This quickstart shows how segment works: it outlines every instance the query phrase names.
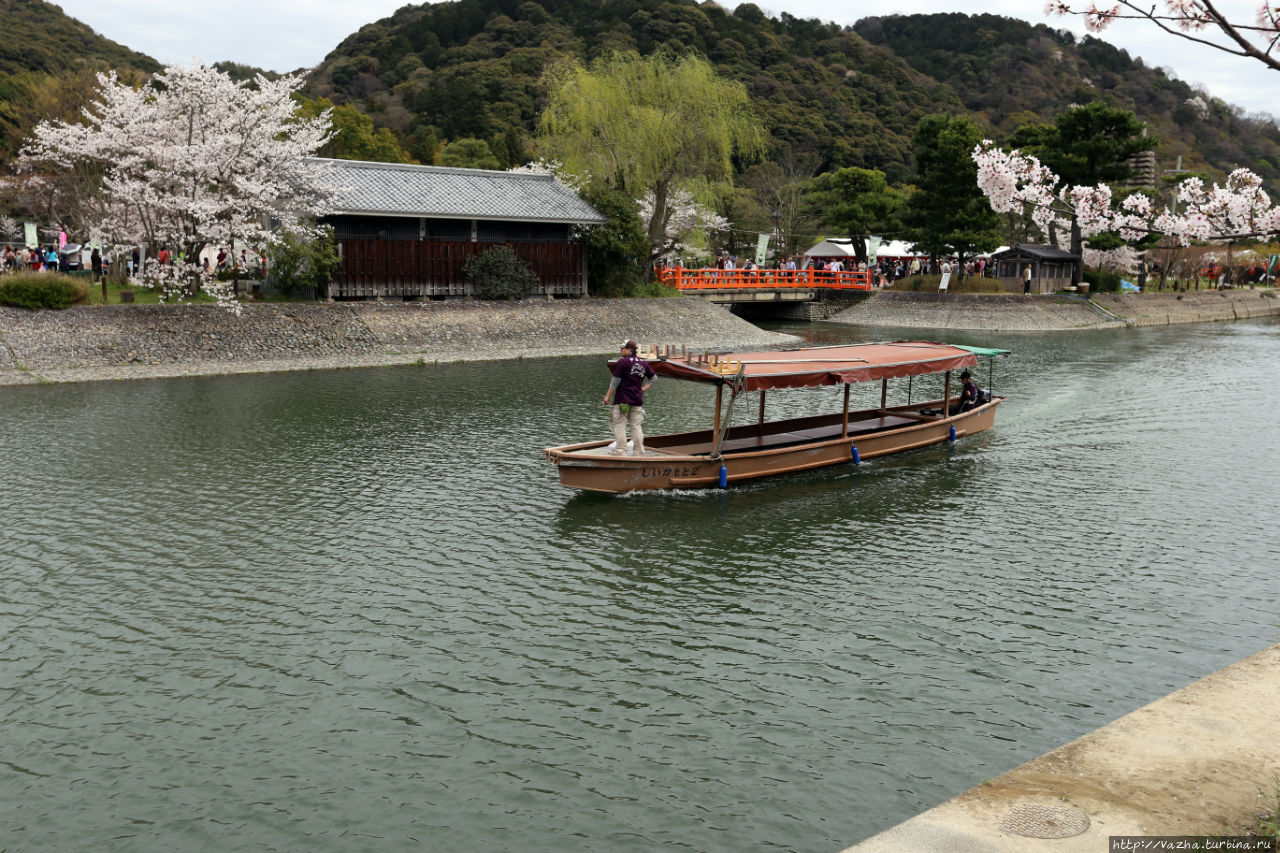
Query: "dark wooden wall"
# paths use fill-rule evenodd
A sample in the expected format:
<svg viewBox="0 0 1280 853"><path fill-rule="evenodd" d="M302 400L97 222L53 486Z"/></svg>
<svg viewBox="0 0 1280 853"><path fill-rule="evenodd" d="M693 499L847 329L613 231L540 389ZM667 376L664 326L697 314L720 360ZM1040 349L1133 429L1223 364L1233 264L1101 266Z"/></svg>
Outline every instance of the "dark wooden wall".
<svg viewBox="0 0 1280 853"><path fill-rule="evenodd" d="M341 264L330 287L330 296L337 298L386 297L461 297L469 294L463 268L466 258L502 244L486 242L425 240L340 239ZM521 259L529 263L541 283L539 294L566 296L585 296L587 291L586 258L581 246L564 243L517 243L508 244Z"/></svg>

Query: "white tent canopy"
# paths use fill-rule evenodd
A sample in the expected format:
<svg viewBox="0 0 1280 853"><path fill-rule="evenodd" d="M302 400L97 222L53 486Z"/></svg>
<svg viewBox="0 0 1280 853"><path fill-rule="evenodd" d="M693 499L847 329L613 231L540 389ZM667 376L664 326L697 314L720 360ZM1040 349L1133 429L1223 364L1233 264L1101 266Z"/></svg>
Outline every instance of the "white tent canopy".
<svg viewBox="0 0 1280 853"><path fill-rule="evenodd" d="M846 238L826 238L803 253L808 257L853 257L856 253L851 239Z"/></svg>
<svg viewBox="0 0 1280 853"><path fill-rule="evenodd" d="M916 250L913 243L899 240L894 240L886 243L882 243L877 252L877 257L923 257L925 253L920 252Z"/></svg>
<svg viewBox="0 0 1280 853"><path fill-rule="evenodd" d="M805 252L806 257L854 257L856 253L851 238L826 238ZM895 240L881 243L875 253L875 257L923 257L924 253L916 251L913 244L906 241ZM868 251L868 257L872 257L872 252ZM870 241L866 241L869 250Z"/></svg>

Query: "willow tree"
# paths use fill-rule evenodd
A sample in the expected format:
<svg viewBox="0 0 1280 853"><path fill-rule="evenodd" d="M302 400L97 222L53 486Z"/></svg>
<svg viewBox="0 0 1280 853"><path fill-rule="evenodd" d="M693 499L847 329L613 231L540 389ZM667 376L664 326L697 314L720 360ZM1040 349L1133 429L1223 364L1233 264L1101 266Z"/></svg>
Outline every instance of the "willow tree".
<svg viewBox="0 0 1280 853"><path fill-rule="evenodd" d="M561 162L565 171L605 183L634 199L653 198L646 226L652 261L661 252L677 194L688 193L698 202L710 205L729 183L734 157L751 160L764 152L765 133L743 85L718 76L709 61L692 55L675 59L655 54L645 58L633 53L612 53L584 66L576 62L555 67L546 76L549 102L541 118L543 155Z"/></svg>

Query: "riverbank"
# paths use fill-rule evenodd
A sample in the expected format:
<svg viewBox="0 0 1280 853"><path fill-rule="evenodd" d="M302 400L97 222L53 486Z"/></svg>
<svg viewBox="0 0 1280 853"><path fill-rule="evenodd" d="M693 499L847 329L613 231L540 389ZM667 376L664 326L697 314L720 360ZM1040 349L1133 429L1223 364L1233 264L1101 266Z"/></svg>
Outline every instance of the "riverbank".
<svg viewBox="0 0 1280 853"><path fill-rule="evenodd" d="M830 317L829 322L859 325L916 328L996 331L1062 331L1082 329L1122 328L1247 319L1280 316L1280 300L1273 291L1242 289L1183 293L1099 294L1088 300L1080 296L1052 295L915 293L887 291L874 292L864 300Z"/></svg>
<svg viewBox="0 0 1280 853"><path fill-rule="evenodd" d="M941 850L963 850L969 853L1093 853L1107 849L1110 836L1236 835L1255 825L1280 779L1280 714L1280 644L1223 669L850 848L844 853L934 853Z"/></svg>
<svg viewBox="0 0 1280 853"><path fill-rule="evenodd" d="M0 306L0 385L71 382L398 365L405 364L615 353L622 339L705 349L776 346L796 339L762 330L724 308L695 297L688 298L490 302L249 304L239 317L213 305L145 305L80 307L58 312L32 312ZM1235 290L1179 294L1104 294L1087 301L1081 297L878 292L830 317L830 323L938 330L1043 331L1151 326L1280 316L1280 301L1272 291Z"/></svg>
<svg viewBox="0 0 1280 853"><path fill-rule="evenodd" d="M613 354L628 337L649 344L687 345L698 349L777 345L795 340L792 336L765 331L700 298L532 301L525 302L319 303L246 305L241 317L215 306L176 305L83 307L57 312L33 312L0 306L0 385L152 378L573 355Z"/></svg>

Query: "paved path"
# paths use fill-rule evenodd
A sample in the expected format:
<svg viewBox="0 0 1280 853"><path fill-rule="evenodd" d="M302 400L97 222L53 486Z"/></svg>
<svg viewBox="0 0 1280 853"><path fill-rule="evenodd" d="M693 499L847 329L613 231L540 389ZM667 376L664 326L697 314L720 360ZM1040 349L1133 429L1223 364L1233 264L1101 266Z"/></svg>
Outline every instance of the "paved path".
<svg viewBox="0 0 1280 853"><path fill-rule="evenodd" d="M1280 644L1215 673L848 849L844 853L1105 853L1109 836L1233 834L1246 827L1269 804L1259 795L1270 795L1272 808L1280 774ZM1019 834L1029 828L1042 834L1079 827L1082 820L1088 828L1067 838L1045 839Z"/></svg>
<svg viewBox="0 0 1280 853"><path fill-rule="evenodd" d="M1090 301L1078 296L1053 295L920 293L881 291L829 318L831 322L873 326L996 331L1063 331L1223 321L1280 316L1280 300L1273 291L1243 289L1184 293L1120 294L1099 294Z"/></svg>

